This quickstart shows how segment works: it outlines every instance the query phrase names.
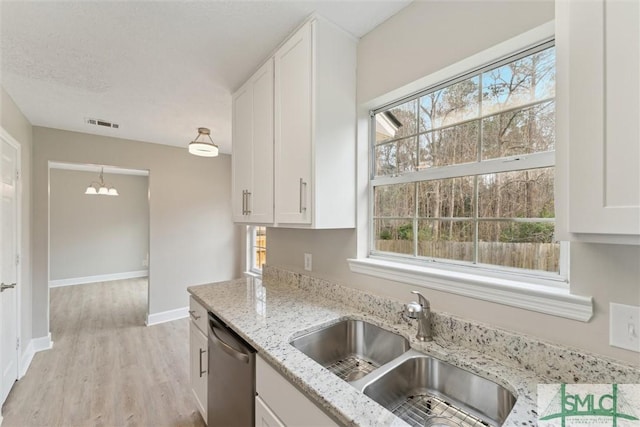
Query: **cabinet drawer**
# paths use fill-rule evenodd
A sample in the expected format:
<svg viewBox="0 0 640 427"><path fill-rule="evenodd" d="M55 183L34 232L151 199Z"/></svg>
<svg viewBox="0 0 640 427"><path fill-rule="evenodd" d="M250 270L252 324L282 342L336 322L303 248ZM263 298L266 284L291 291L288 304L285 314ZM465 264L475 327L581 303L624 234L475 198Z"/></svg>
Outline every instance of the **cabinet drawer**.
<svg viewBox="0 0 640 427"><path fill-rule="evenodd" d="M283 424L289 427L301 426L310 427L329 427L338 425L331 418L320 409L300 391L290 383L265 361L259 355L256 359L256 390L258 395L269 408Z"/></svg>
<svg viewBox="0 0 640 427"><path fill-rule="evenodd" d="M208 314L206 309L191 296L190 299L189 313L192 321L205 336L207 336L207 322Z"/></svg>
<svg viewBox="0 0 640 427"><path fill-rule="evenodd" d="M255 417L256 415L255 426L258 427L286 427L277 417L258 395L256 396L256 400Z"/></svg>

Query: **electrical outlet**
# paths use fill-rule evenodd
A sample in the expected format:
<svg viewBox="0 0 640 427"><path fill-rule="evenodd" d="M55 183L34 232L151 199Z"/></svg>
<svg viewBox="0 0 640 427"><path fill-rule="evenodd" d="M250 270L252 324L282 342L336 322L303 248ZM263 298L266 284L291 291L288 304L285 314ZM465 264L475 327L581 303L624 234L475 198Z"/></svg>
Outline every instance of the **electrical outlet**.
<svg viewBox="0 0 640 427"><path fill-rule="evenodd" d="M312 271L312 254L308 253L305 253L304 256L304 269L307 271Z"/></svg>
<svg viewBox="0 0 640 427"><path fill-rule="evenodd" d="M638 352L640 352L640 307L613 303L610 303L610 345Z"/></svg>

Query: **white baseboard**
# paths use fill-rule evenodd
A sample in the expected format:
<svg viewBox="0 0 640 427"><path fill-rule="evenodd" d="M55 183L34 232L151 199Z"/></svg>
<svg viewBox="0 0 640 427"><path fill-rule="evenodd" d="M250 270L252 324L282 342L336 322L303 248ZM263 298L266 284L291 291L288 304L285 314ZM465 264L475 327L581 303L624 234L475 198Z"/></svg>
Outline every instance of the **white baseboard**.
<svg viewBox="0 0 640 427"><path fill-rule="evenodd" d="M31 340L26 347L22 355L20 362L19 379L23 377L26 373L30 365L35 354L35 351L33 345L33 340Z"/></svg>
<svg viewBox="0 0 640 427"><path fill-rule="evenodd" d="M26 373L32 361L34 356L36 352L47 350L53 348L53 342L51 339L51 333L44 337L35 338L29 341L23 353L20 361L19 378L22 378Z"/></svg>
<svg viewBox="0 0 640 427"><path fill-rule="evenodd" d="M188 317L188 312L189 306L180 308L152 314L148 314L146 322L145 322L147 326L150 326L171 321L180 319Z"/></svg>
<svg viewBox="0 0 640 427"><path fill-rule="evenodd" d="M135 271L119 273L100 275L63 279L49 280L49 288L84 284L110 281L128 279L146 277L148 276L148 270L138 270L140 271Z"/></svg>

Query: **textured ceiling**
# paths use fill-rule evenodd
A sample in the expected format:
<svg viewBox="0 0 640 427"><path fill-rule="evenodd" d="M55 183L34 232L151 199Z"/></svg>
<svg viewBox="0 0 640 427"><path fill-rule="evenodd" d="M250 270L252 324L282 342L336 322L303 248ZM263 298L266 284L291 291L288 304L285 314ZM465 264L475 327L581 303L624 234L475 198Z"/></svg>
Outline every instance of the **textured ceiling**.
<svg viewBox="0 0 640 427"><path fill-rule="evenodd" d="M383 1L220 1L205 2L149 1L134 2L108 1L66 1L58 2L1 0L0 5L1 84L33 125L42 126L185 147L197 134L196 127L211 127L213 140L219 144L222 152L231 153L231 94L295 27L314 11L360 37L407 5L409 0ZM83 123L85 118L95 118L120 124L120 129L101 128Z"/></svg>

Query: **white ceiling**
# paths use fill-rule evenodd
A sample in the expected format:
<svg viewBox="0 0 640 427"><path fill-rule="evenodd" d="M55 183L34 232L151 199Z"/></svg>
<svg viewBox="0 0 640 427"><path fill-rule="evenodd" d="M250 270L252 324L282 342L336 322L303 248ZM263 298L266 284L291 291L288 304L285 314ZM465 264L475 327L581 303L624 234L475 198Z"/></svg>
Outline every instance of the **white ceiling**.
<svg viewBox="0 0 640 427"><path fill-rule="evenodd" d="M273 51L285 37L314 11L336 23L357 37L362 36L407 5L411 0L363 1L134 1L62 1L58 2L1 0L0 7L1 84L33 125L42 126L185 147L197 134L196 127L210 127L213 139L226 154L231 152L231 95ZM85 118L95 118L120 124L119 130L84 124Z"/></svg>

